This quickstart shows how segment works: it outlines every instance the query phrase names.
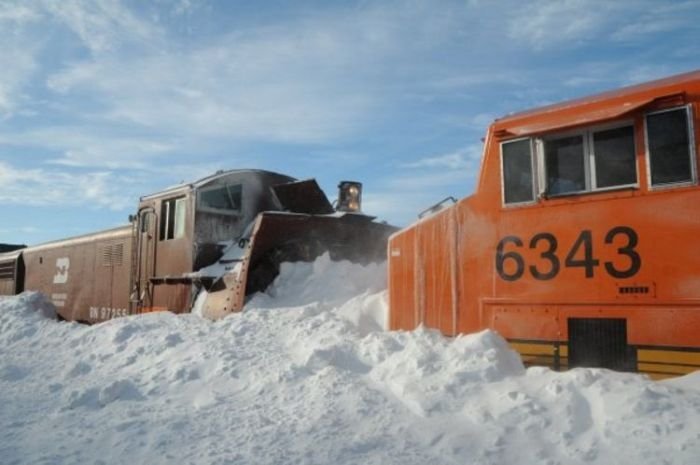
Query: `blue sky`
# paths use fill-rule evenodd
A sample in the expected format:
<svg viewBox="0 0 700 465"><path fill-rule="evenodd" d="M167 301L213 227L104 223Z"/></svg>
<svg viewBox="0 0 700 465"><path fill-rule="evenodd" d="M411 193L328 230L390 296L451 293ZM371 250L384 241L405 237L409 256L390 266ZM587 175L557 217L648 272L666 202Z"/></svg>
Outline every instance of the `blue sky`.
<svg viewBox="0 0 700 465"><path fill-rule="evenodd" d="M412 222L418 212L449 195L462 197L472 192L481 154L481 139L493 118L515 111L700 68L700 1L385 1L238 1L0 0L0 242L33 244L124 224L140 196L182 181L191 181L220 169L262 168L302 178L315 177L332 199L339 179L352 179L364 182L364 210L401 226Z"/></svg>

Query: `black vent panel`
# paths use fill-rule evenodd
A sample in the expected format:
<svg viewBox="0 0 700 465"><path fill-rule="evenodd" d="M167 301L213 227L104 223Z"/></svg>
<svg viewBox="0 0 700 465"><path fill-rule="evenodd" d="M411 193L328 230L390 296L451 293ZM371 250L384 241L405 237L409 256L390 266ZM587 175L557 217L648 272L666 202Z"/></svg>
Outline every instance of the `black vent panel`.
<svg viewBox="0 0 700 465"><path fill-rule="evenodd" d="M625 319L601 318L569 318L568 323L569 343L568 341L569 367L593 367L604 368L621 371L637 371L636 349L627 344L627 328Z"/></svg>
<svg viewBox="0 0 700 465"><path fill-rule="evenodd" d="M103 266L121 266L123 262L124 247L124 243L115 243L115 244L104 245L102 256L103 260Z"/></svg>

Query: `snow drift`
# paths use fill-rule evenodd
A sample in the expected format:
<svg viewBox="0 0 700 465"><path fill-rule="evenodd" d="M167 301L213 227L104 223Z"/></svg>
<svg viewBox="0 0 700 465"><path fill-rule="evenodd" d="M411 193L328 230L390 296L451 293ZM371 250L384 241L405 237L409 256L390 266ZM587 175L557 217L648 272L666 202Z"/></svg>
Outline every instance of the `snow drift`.
<svg viewBox="0 0 700 465"><path fill-rule="evenodd" d="M700 377L692 375L666 383L656 383L638 375L582 368L559 374L544 368L524 369L519 358L496 333L487 332L450 339L424 328L411 332L386 332L385 268L375 265L363 267L322 257L314 263L285 264L272 288L250 300L244 312L213 323L192 315L152 314L118 319L94 326L57 322L49 317L51 308L41 295L30 293L0 300L0 461L4 464L146 463L237 464L416 464L420 463L547 464L696 464L700 455Z"/></svg>

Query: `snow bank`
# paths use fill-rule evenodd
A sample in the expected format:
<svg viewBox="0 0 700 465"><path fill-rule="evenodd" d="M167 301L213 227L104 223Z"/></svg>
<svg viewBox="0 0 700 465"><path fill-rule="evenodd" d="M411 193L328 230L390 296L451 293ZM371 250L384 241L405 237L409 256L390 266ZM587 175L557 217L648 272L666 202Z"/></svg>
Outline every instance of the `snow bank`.
<svg viewBox="0 0 700 465"><path fill-rule="evenodd" d="M383 267L332 263L324 256L312 264L284 265L272 289L251 299L243 313L212 323L192 315L153 314L119 319L93 326L56 322L36 310L48 307L36 293L0 300L0 463L67 463L318 464L506 463L696 464L700 453L700 378L693 376L667 383L654 383L642 376L585 368L559 374L542 368L524 369L519 358L496 333L489 332L449 339L425 328L410 332L383 332L386 316Z"/></svg>

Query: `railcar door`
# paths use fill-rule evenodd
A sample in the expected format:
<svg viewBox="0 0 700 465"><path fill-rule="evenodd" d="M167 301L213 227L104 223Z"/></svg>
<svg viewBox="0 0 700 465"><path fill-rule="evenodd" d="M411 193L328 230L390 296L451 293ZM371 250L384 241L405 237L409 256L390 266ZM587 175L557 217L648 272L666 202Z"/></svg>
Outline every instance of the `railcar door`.
<svg viewBox="0 0 700 465"><path fill-rule="evenodd" d="M134 259L132 262L132 275L133 287L130 302L130 313L140 313L146 308L152 307L153 303L153 285L150 280L155 274L156 255L155 254L155 240L156 234L157 216L154 208L150 207L145 207L140 209L136 219L135 230L135 236Z"/></svg>

